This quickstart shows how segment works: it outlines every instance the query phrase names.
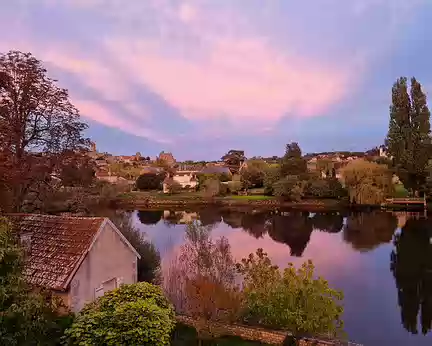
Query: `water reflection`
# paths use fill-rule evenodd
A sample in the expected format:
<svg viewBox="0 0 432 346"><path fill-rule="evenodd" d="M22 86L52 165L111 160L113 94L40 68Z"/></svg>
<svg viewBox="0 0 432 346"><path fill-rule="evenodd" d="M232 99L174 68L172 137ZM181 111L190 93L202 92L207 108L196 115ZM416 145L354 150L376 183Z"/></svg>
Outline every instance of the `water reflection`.
<svg viewBox="0 0 432 346"><path fill-rule="evenodd" d="M418 324L420 324L422 333L427 334L432 328L432 225L430 220L417 220L409 219L400 232L394 236L394 249L391 254L391 270L395 278L398 294L398 302L400 307L402 323L405 329L414 334L418 334Z"/></svg>
<svg viewBox="0 0 432 346"><path fill-rule="evenodd" d="M361 251L369 251L379 246L379 245L391 242L394 232L397 227L397 218L390 213L384 212L374 212L370 213L359 213L353 214L347 217L346 224L344 228L343 235L345 241L351 244L354 249Z"/></svg>
<svg viewBox="0 0 432 346"><path fill-rule="evenodd" d="M175 226L195 219L212 229L213 237L226 236L232 247L234 256L238 259L246 256L260 247L264 248L278 265L283 266L292 261L297 265L306 259L312 259L317 267L318 273L326 278L337 288L343 289L345 293L347 331L351 338L366 345L376 346L389 345L429 345L431 340L432 302L432 221L425 219L423 215L377 211L366 213L313 213L289 211L277 213L273 212L249 212L212 208L205 208L192 211L153 211L137 212L137 219L145 225L140 229L151 234L167 257L178 249L184 237L184 226ZM428 334L427 338L410 335L416 333ZM172 242L168 249L164 243L168 239ZM155 227L146 226L157 223Z"/></svg>

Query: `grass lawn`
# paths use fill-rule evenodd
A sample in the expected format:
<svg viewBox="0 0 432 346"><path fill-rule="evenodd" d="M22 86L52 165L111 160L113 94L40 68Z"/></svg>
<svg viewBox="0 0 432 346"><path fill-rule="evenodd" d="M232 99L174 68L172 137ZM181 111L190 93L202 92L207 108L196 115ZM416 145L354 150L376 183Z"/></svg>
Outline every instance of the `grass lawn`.
<svg viewBox="0 0 432 346"><path fill-rule="evenodd" d="M231 195L233 196L228 196L224 198L226 199L245 200L271 200L276 198L274 196L258 195Z"/></svg>
<svg viewBox="0 0 432 346"><path fill-rule="evenodd" d="M397 198L403 198L408 197L409 193L408 192L402 184L397 184L395 185L394 186L394 197Z"/></svg>

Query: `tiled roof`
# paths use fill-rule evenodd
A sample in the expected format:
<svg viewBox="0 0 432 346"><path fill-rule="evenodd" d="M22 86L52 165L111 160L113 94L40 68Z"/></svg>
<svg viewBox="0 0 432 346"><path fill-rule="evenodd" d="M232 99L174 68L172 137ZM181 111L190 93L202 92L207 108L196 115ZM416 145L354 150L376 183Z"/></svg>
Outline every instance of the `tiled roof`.
<svg viewBox="0 0 432 346"><path fill-rule="evenodd" d="M66 290L71 276L78 268L91 245L98 231L106 219L101 217L71 217L31 214L13 214L8 216L21 236L25 234L25 239L30 239L30 245L26 254L24 273L29 283L35 285L57 290Z"/></svg>

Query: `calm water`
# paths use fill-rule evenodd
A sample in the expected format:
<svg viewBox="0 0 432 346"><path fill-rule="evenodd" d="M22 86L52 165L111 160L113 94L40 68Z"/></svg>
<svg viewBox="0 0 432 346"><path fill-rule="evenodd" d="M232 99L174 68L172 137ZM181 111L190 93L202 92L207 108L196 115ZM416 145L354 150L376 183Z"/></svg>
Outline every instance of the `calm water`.
<svg viewBox="0 0 432 346"><path fill-rule="evenodd" d="M275 263L282 267L289 262L299 264L308 259L313 259L318 274L326 278L334 288L343 290L345 297L345 329L351 340L367 345L376 346L432 345L432 220L417 215L395 214L380 212L344 215L338 214L320 214L292 212L281 215L266 213L252 214L207 208L202 210L185 212L163 211L135 211L132 215L134 224L142 230L156 244L164 260L174 253L184 241L185 222L199 218L204 225L213 225L212 237L224 236L229 240L234 257L239 260L261 247L267 252Z"/></svg>

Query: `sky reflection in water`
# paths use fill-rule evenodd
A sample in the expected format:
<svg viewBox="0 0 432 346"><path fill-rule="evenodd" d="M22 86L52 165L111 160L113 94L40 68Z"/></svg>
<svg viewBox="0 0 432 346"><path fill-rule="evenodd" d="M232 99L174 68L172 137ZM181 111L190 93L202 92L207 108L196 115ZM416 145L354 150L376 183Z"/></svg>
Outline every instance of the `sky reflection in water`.
<svg viewBox="0 0 432 346"><path fill-rule="evenodd" d="M283 267L289 262L299 265L307 259L313 260L318 274L326 278L333 287L343 290L345 297L345 328L351 340L372 346L391 345L430 345L432 341L431 324L432 318L432 246L430 242L432 235L432 222L423 218L409 217L405 214L394 215L382 212L352 214L348 215L332 214L287 213L283 215L271 215L267 213L251 214L206 208L195 212L142 211L133 213L132 217L135 225L147 234L160 251L165 263L179 248L184 241L185 222L194 219L200 219L202 223L213 226L212 236L216 238L223 236L228 239L234 257L239 260L262 247L269 255L273 262ZM392 242L399 238L397 246Z"/></svg>

